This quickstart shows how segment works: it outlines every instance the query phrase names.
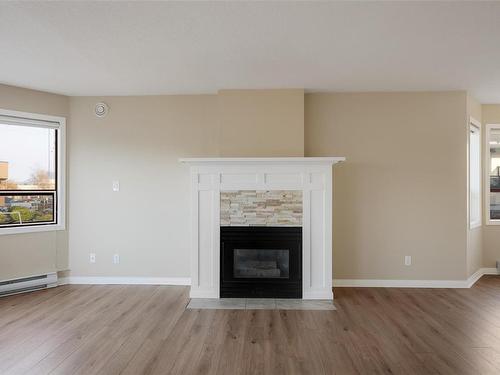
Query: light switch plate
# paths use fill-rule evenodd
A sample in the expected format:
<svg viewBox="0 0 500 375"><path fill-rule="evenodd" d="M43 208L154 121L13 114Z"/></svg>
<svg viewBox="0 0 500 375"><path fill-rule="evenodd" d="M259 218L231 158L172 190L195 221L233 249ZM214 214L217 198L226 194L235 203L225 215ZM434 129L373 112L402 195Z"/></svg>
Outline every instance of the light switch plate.
<svg viewBox="0 0 500 375"><path fill-rule="evenodd" d="M116 192L120 191L120 182L117 180L116 180L112 182L112 188L114 192Z"/></svg>

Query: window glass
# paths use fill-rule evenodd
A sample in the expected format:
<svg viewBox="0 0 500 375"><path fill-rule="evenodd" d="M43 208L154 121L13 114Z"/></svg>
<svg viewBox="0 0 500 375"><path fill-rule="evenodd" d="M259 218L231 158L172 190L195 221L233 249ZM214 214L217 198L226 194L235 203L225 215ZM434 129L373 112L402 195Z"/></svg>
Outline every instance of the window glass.
<svg viewBox="0 0 500 375"><path fill-rule="evenodd" d="M17 224L19 225L31 223L54 222L54 197L52 194L36 195L28 194L30 195L4 195L0 196L0 225Z"/></svg>
<svg viewBox="0 0 500 375"><path fill-rule="evenodd" d="M0 123L0 190L54 190L56 178L56 129L29 126L9 125Z"/></svg>
<svg viewBox="0 0 500 375"><path fill-rule="evenodd" d="M489 192L490 214L490 220L500 220L500 129L491 129L488 142L489 144L489 153L490 157L489 168Z"/></svg>
<svg viewBox="0 0 500 375"><path fill-rule="evenodd" d="M44 126L10 124L0 122L0 228L47 224L48 223L56 223L57 197L57 129Z"/></svg>

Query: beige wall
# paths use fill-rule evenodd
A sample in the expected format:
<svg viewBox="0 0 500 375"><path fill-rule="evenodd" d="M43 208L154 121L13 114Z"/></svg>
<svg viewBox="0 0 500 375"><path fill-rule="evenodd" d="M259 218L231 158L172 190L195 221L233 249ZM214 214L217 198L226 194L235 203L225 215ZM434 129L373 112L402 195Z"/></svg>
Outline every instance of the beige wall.
<svg viewBox="0 0 500 375"><path fill-rule="evenodd" d="M276 156L303 155L303 90L223 90L217 95L180 96L110 97L67 97L0 85L0 108L56 115L68 117L70 111L75 121L68 122L67 140L68 150L68 232L51 232L4 236L0 236L0 279L7 279L68 268L69 261L72 275L127 276L189 276L189 230L188 167L177 162L180 156L241 156L250 153L254 156ZM100 100L106 101L111 109L107 118L99 119L93 115L93 105ZM111 193L112 180L121 180L120 193ZM89 252L97 253L97 264L88 264ZM121 265L112 265L113 253L120 253ZM68 240L71 251L68 259Z"/></svg>
<svg viewBox="0 0 500 375"><path fill-rule="evenodd" d="M496 261L500 259L500 226L488 225L483 225L483 267L496 267ZM500 104L482 105L482 120L483 128L485 128L487 124L500 124ZM486 163L488 160L482 160Z"/></svg>
<svg viewBox="0 0 500 375"><path fill-rule="evenodd" d="M188 167L178 163L179 156L301 156L304 152L308 156L334 155L347 157L347 162L335 167L334 244L334 278L464 279L475 266L478 239L467 230L466 205L466 172L467 114L477 110L477 105L462 92L414 93L306 94L301 90L242 91L225 89L217 95L120 97L75 97L68 99L60 96L0 86L0 107L65 116L71 113L68 129L69 261L72 276L120 276L185 277L189 276L189 216ZM67 268L67 232L0 236L0 279ZM93 113L94 104L102 99L111 107L108 116L99 120ZM413 255L413 264L410 268L403 265L403 255ZM111 188L112 180L120 180L121 191L115 194ZM97 262L90 265L88 258L90 252L97 253ZM112 265L112 255L120 253L120 265Z"/></svg>
<svg viewBox="0 0 500 375"><path fill-rule="evenodd" d="M467 224L466 219L466 94L461 92L428 93L307 94L305 98L305 156L342 155L348 160L334 168L334 278L377 279L464 279L466 275ZM413 265L409 267L403 265L404 255L413 256Z"/></svg>
<svg viewBox="0 0 500 375"><path fill-rule="evenodd" d="M70 99L72 119L72 131L68 140L71 151L69 160L70 180L70 266L72 275L175 277L189 277L189 168L178 162L178 157L201 156L215 156L219 154L217 134L217 97L213 95L193 96L96 97L75 97ZM111 107L108 116L101 119L92 114L95 103L102 100ZM120 192L112 192L112 180L120 180ZM113 253L119 253L120 265L112 265ZM89 264L90 252L96 253L96 264Z"/></svg>
<svg viewBox="0 0 500 375"><path fill-rule="evenodd" d="M75 276L120 276L189 277L189 167L178 162L178 158L193 156L278 156L303 155L303 90L248 90L225 90L216 95L117 97L74 97L70 99L72 130L68 140L71 151L69 159L70 181L70 273ZM93 107L97 101L105 101L110 107L109 115L101 119L94 117ZM111 186L113 180L120 180L121 191L113 194ZM113 253L120 253L120 265L112 265ZM96 253L97 262L91 265L88 260L90 252Z"/></svg>
<svg viewBox="0 0 500 375"><path fill-rule="evenodd" d="M483 259L482 260L483 244L483 231L482 226L477 228L470 229L468 225L467 238L467 275L470 276L482 267ZM482 111L481 104L474 98L470 95L467 95L467 119L473 118L481 123L482 115ZM468 131L469 121L466 125L467 136L467 140L469 140L469 133ZM481 130L483 134L483 128Z"/></svg>
<svg viewBox="0 0 500 375"><path fill-rule="evenodd" d="M304 156L304 91L300 89L290 90L221 90L218 95L219 118L220 124L220 148L221 156L239 156L243 157L254 156Z"/></svg>
<svg viewBox="0 0 500 375"><path fill-rule="evenodd" d="M8 279L30 275L34 275L59 270L66 269L68 261L68 246L67 231L7 235L0 236L0 280ZM36 113L68 117L69 111L69 101L67 97L36 91L18 88L4 85L0 85L0 108Z"/></svg>

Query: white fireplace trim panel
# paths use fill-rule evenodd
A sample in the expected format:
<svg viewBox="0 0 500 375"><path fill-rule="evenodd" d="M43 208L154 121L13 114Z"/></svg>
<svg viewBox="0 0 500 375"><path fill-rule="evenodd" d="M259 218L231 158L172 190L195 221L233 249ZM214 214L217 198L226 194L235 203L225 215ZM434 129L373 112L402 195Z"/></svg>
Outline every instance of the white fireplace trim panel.
<svg viewBox="0 0 500 375"><path fill-rule="evenodd" d="M303 199L303 256L303 299L333 299L332 286L332 165L345 160L343 157L291 157L289 158L184 158L179 161L190 165L191 195L191 298L219 298L220 274L220 192L228 190L301 190Z"/></svg>

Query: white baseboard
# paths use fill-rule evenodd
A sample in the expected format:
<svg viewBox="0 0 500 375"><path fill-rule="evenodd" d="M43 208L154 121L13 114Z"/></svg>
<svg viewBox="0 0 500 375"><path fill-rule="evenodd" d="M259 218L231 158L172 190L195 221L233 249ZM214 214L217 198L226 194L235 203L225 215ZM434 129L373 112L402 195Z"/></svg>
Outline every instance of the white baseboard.
<svg viewBox="0 0 500 375"><path fill-rule="evenodd" d="M387 279L333 279L333 287L363 287L406 288L467 288L467 281L453 280L409 280Z"/></svg>
<svg viewBox="0 0 500 375"><path fill-rule="evenodd" d="M482 268L481 270L483 271L483 275L497 275L499 274L497 268L491 267L493 268Z"/></svg>
<svg viewBox="0 0 500 375"><path fill-rule="evenodd" d="M467 280L407 280L385 279L333 279L333 287L383 287L406 288L469 288L473 285L484 275L498 275L497 268L481 268L472 275ZM58 285L75 284L118 285L174 285L191 286L191 278L175 277L93 277L71 276L69 277L63 277L58 279ZM211 291L197 291L190 297L197 298L214 298ZM307 299L331 299L330 295L322 293L314 293L307 296Z"/></svg>
<svg viewBox="0 0 500 375"><path fill-rule="evenodd" d="M195 289L191 288L190 293L190 298L219 298L218 292L212 289Z"/></svg>
<svg viewBox="0 0 500 375"><path fill-rule="evenodd" d="M481 268L471 275L467 280L466 286L464 287L468 288L472 287L484 274L484 272L482 268Z"/></svg>
<svg viewBox="0 0 500 375"><path fill-rule="evenodd" d="M473 285L484 275L497 275L497 268L481 268L467 279L463 280L408 280L386 279L333 279L333 287L383 287L406 288L469 288Z"/></svg>
<svg viewBox="0 0 500 375"><path fill-rule="evenodd" d="M332 300L333 298L333 293L330 287L329 289L323 290L325 289L317 290L311 290L303 292L303 296L302 298L306 300Z"/></svg>
<svg viewBox="0 0 500 375"><path fill-rule="evenodd" d="M191 278L173 277L91 277L71 276L69 277L59 278L58 285L73 284L85 284L108 285L106 284L115 285L178 285L187 286L191 285Z"/></svg>

